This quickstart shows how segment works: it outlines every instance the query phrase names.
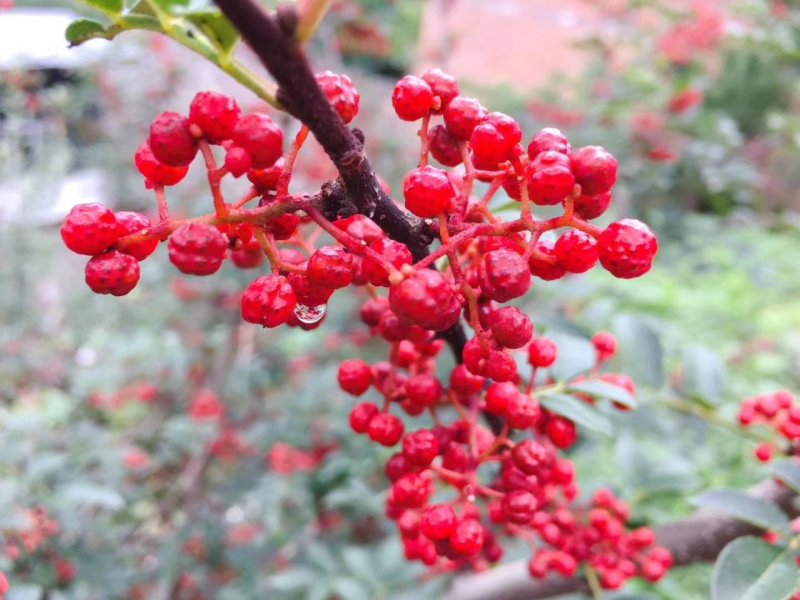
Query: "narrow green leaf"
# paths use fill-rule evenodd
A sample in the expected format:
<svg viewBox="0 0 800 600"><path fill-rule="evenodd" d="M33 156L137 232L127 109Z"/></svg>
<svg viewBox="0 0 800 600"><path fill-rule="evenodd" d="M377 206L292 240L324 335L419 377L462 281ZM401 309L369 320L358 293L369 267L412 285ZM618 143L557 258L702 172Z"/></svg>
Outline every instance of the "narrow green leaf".
<svg viewBox="0 0 800 600"><path fill-rule="evenodd" d="M720 555L715 566L712 580L711 593L712 600L786 600L800 587L800 572L797 568L792 552L769 544L759 538L747 536L737 539L728 544Z"/></svg>
<svg viewBox="0 0 800 600"><path fill-rule="evenodd" d="M775 477L794 490L800 493L800 464L792 460L781 460L773 462L770 470Z"/></svg>
<svg viewBox="0 0 800 600"><path fill-rule="evenodd" d="M120 15L124 8L122 0L82 0L82 2L109 15Z"/></svg>
<svg viewBox="0 0 800 600"><path fill-rule="evenodd" d="M636 398L623 388L600 380L589 380L568 385L568 391L584 393L593 397L598 398L607 399L615 402L630 408L636 407L637 403Z"/></svg>
<svg viewBox="0 0 800 600"><path fill-rule="evenodd" d="M789 525L789 519L776 505L767 501L750 495L742 491L724 489L704 492L693 498L692 503L697 506L733 516L741 520L768 530L781 532L787 530Z"/></svg>
<svg viewBox="0 0 800 600"><path fill-rule="evenodd" d="M717 404L725 388L725 368L722 360L718 354L703 346L691 345L685 348L683 355L683 388L687 396L699 398Z"/></svg>
<svg viewBox="0 0 800 600"><path fill-rule="evenodd" d="M113 26L107 28L99 22L87 19L80 19L70 24L66 29L65 36L71 47L79 45L89 40L98 38L111 39L122 31L118 28Z"/></svg>
<svg viewBox="0 0 800 600"><path fill-rule="evenodd" d="M227 54L234 48L240 39L238 32L228 19L218 11L205 11L201 12L194 12L183 15L186 19L201 31L222 53Z"/></svg>
<svg viewBox="0 0 800 600"><path fill-rule="evenodd" d="M583 428L610 436L613 430L610 421L594 407L579 399L565 394L546 394L537 399L549 410L567 418Z"/></svg>

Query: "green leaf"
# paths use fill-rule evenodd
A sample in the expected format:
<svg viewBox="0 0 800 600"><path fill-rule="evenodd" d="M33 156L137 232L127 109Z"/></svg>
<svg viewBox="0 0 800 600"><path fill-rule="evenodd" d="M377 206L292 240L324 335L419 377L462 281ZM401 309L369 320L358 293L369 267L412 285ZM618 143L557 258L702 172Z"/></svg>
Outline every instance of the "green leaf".
<svg viewBox="0 0 800 600"><path fill-rule="evenodd" d="M719 400L725 389L725 367L718 354L703 346L693 345L685 349L683 355L683 390L689 397L697 397L718 404Z"/></svg>
<svg viewBox="0 0 800 600"><path fill-rule="evenodd" d="M580 392L591 396L597 398L607 399L615 402L630 408L636 407L637 403L636 398L623 388L600 380L590 380L568 385L568 391L573 392Z"/></svg>
<svg viewBox="0 0 800 600"><path fill-rule="evenodd" d="M596 351L589 340L558 331L548 332L548 337L558 345L558 355L556 361L549 370L551 375L557 380L566 381L587 372L594 366L596 358Z"/></svg>
<svg viewBox="0 0 800 600"><path fill-rule="evenodd" d="M793 553L767 543L762 539L748 536L734 540L724 548L717 561L712 578L711 593L712 600L786 600L800 587L800 573L794 560Z"/></svg>
<svg viewBox="0 0 800 600"><path fill-rule="evenodd" d="M222 52L228 54L236 45L240 39L238 32L228 19L218 11L206 11L202 12L195 12L184 15L186 19L196 27Z"/></svg>
<svg viewBox="0 0 800 600"><path fill-rule="evenodd" d="M79 505L94 507L106 508L112 510L116 510L121 508L125 505L125 501L117 491L111 488L90 483L74 483L65 487L61 492L62 497Z"/></svg>
<svg viewBox="0 0 800 600"><path fill-rule="evenodd" d="M586 429L611 436L612 428L609 419L592 406L581 400L572 396L564 394L548 394L538 397L539 401L549 410L567 418Z"/></svg>
<svg viewBox="0 0 800 600"><path fill-rule="evenodd" d="M176 12L176 7L179 11L181 7L185 7L189 4L189 0L149 0L153 4L159 9L168 14L175 14Z"/></svg>
<svg viewBox="0 0 800 600"><path fill-rule="evenodd" d="M70 24L66 29L65 36L71 47L77 46L89 40L101 38L104 39L111 39L122 31L117 27L113 26L107 28L99 22L87 19L80 19Z"/></svg>
<svg viewBox="0 0 800 600"><path fill-rule="evenodd" d="M623 367L622 372L626 372L637 382L641 381L650 387L659 388L664 382L663 350L657 333L653 326L643 319L628 315L620 315L615 319L613 328L619 343L619 354Z"/></svg>
<svg viewBox="0 0 800 600"><path fill-rule="evenodd" d="M122 0L81 0L86 4L109 15L118 15L122 12L124 7Z"/></svg>
<svg viewBox="0 0 800 600"><path fill-rule="evenodd" d="M741 520L763 528L767 530L780 532L788 529L789 519L776 505L767 501L753 496L739 490L732 490L725 489L707 491L693 498L692 503L696 506L733 516Z"/></svg>
<svg viewBox="0 0 800 600"><path fill-rule="evenodd" d="M782 460L773 462L771 466L770 470L775 477L794 490L800 493L800 464L792 460Z"/></svg>
<svg viewBox="0 0 800 600"><path fill-rule="evenodd" d="M272 575L267 578L267 584L270 589L280 592L288 592L310 587L318 578L318 573L308 568L302 567L297 567Z"/></svg>

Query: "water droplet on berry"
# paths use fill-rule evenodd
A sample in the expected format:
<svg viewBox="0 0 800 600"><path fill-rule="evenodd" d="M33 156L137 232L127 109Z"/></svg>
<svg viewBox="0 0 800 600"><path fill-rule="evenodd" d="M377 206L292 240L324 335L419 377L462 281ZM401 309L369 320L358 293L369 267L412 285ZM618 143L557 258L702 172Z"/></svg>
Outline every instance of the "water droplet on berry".
<svg viewBox="0 0 800 600"><path fill-rule="evenodd" d="M294 313L298 320L304 323L309 324L317 323L325 316L327 308L326 304L310 307L301 304L297 304L294 309Z"/></svg>

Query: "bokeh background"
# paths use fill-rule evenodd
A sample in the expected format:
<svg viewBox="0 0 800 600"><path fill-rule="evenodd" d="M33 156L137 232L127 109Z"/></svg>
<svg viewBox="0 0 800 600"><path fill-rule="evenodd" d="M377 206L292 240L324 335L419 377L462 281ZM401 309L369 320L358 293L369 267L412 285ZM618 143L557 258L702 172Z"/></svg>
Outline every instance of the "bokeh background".
<svg viewBox="0 0 800 600"><path fill-rule="evenodd" d="M141 284L126 298L96 297L83 284L83 261L63 249L57 228L73 203L102 202L114 208L156 212L132 159L151 119L162 110L186 110L194 92L212 88L234 94L246 107L260 107L254 96L184 49L152 34L133 33L67 50L62 31L86 9L66 1L0 0L0 568L13 583L8 600L220 598L338 599L439 598L448 583L408 564L383 513L383 463L389 454L348 432L349 403L334 384L337 362L354 355L378 361L386 348L369 339L357 316L358 296L338 293L321 328L259 330L239 319L239 293L253 276L228 264L215 277L200 279L180 276L161 250L144 264ZM390 104L392 85L403 75L438 66L458 76L463 90L520 120L528 137L543 126L561 127L576 145L603 144L619 158L622 178L608 219L634 215L651 223L663 247L652 272L640 281L615 280L603 271L536 286L524 303L538 329L559 342L561 372L577 372L593 359L589 337L600 328L615 332L622 348L613 368L633 375L643 407L635 413L612 415L615 436L586 435L572 453L586 493L606 483L632 504L635 524L664 522L690 513L689 495L710 486L746 487L764 475L751 454L760 432L745 436L731 424L741 398L782 388L800 392L800 78L800 3L795 0L335 0L310 49L316 67L350 74L362 95L362 109L355 123L364 130L377 171L395 190L416 159L415 125L397 121ZM708 597L709 566L676 569L657 589L635 581L625 598L660 599ZM199 169L169 196L184 214L204 213L210 201ZM312 146L304 151L295 188L312 191L333 173L323 154ZM506 560L527 556L528 549L510 547ZM215 399L224 406L224 417L207 414ZM244 47L239 55L258 68Z"/></svg>

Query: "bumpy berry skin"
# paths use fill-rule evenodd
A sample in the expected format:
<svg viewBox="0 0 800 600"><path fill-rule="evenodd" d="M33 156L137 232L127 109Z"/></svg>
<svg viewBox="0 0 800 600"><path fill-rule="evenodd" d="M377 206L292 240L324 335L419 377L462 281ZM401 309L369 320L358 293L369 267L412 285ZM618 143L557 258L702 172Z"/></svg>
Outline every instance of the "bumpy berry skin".
<svg viewBox="0 0 800 600"><path fill-rule="evenodd" d="M530 286L530 271L528 266L520 255L508 249L503 248L486 253L480 264L478 274L482 292L487 297L500 302L505 302L521 296L526 293Z"/></svg>
<svg viewBox="0 0 800 600"><path fill-rule="evenodd" d="M190 122L186 117L174 112L164 112L151 123L148 144L155 158L163 164L173 167L183 167L189 165L197 154L197 141L190 131Z"/></svg>
<svg viewBox="0 0 800 600"><path fill-rule="evenodd" d="M491 112L485 118L483 122L491 124L500 132L504 139L506 145L510 151L515 145L520 143L522 139L522 130L517 121L508 115L500 112Z"/></svg>
<svg viewBox="0 0 800 600"><path fill-rule="evenodd" d="M464 141L469 140L475 127L482 121L487 114L486 109L482 107L478 101L472 98L458 96L451 101L444 110L444 119L445 125L448 131L453 137Z"/></svg>
<svg viewBox="0 0 800 600"><path fill-rule="evenodd" d="M537 508L538 504L534 495L526 490L514 490L507 493L502 501L502 509L506 520L511 523L519 525L526 525L530 523Z"/></svg>
<svg viewBox="0 0 800 600"><path fill-rule="evenodd" d="M422 79L430 86L435 97L439 98L440 102L440 106L436 112L439 113L459 94L459 87L455 78L439 69L435 68L422 75Z"/></svg>
<svg viewBox="0 0 800 600"><path fill-rule="evenodd" d="M399 269L404 265L409 265L413 263L413 257L410 251L406 245L388 238L382 238L372 242L369 247L390 262L395 268ZM363 269L371 284L377 286L389 286L389 272L381 265L367 256L363 257Z"/></svg>
<svg viewBox="0 0 800 600"><path fill-rule="evenodd" d="M242 116L233 130L232 139L236 146L240 147L248 153L252 161L252 167L256 169L265 169L271 167L281 157L283 142L283 132L279 127L267 114L255 112Z"/></svg>
<svg viewBox="0 0 800 600"><path fill-rule="evenodd" d="M242 316L245 321L269 328L276 327L288 321L297 303L294 292L285 277L274 274L259 277L250 283L243 293L241 301Z"/></svg>
<svg viewBox="0 0 800 600"><path fill-rule="evenodd" d="M462 163L462 157L458 140L449 133L444 125L438 124L429 131L429 149L434 159L443 165L449 167L455 167Z"/></svg>
<svg viewBox="0 0 800 600"><path fill-rule="evenodd" d="M91 203L89 204L80 204L73 207L67 216L61 228L61 236L67 248L76 253L91 256L99 254L115 244L120 235L118 222L113 212L100 204Z"/></svg>
<svg viewBox="0 0 800 600"><path fill-rule="evenodd" d="M230 139L234 129L241 115L240 107L234 98L214 91L206 91L196 94L190 105L189 116L190 123L197 125L202 131L205 137L212 143L218 144L225 140Z"/></svg>
<svg viewBox="0 0 800 600"><path fill-rule="evenodd" d="M396 285L390 288L389 300L392 310L400 320L429 329L437 329L443 325L442 320L446 316L452 305L456 304L452 284L439 272L429 269L421 269L415 271L408 277Z"/></svg>
<svg viewBox="0 0 800 600"><path fill-rule="evenodd" d="M541 410L538 402L521 393L517 392L517 394L510 397L506 405L504 415L509 426L515 429L527 429L537 424L541 417Z"/></svg>
<svg viewBox="0 0 800 600"><path fill-rule="evenodd" d="M493 169L497 168L498 163L504 162L508 157L510 148L503 134L490 122L484 121L476 126L473 130L470 137L470 147L473 153L473 157L475 164L478 168Z"/></svg>
<svg viewBox="0 0 800 600"><path fill-rule="evenodd" d="M577 183L581 186L582 194L593 196L605 193L611 190L617 179L618 163L615 157L600 146L586 146L575 151L571 157L572 172Z"/></svg>
<svg viewBox="0 0 800 600"><path fill-rule="evenodd" d="M276 189L276 188L286 160L282 157L277 160L273 166L265 169L252 169L247 172L247 177L259 193L265 194Z"/></svg>
<svg viewBox="0 0 800 600"><path fill-rule="evenodd" d="M346 75L333 73L332 71L327 70L323 72L316 74L316 81L329 101L345 123L350 123L358 113L360 100L360 95L356 89L351 79Z"/></svg>
<svg viewBox="0 0 800 600"><path fill-rule="evenodd" d="M455 528L457 520L456 514L451 506L446 504L438 504L427 507L423 513L420 524L420 530L423 535L430 539L435 541L448 539Z"/></svg>
<svg viewBox="0 0 800 600"><path fill-rule="evenodd" d="M510 401L520 394L519 390L515 384L508 382L502 382L500 383L493 383L488 389L485 397L486 403L485 409L489 414L497 416L505 415Z"/></svg>
<svg viewBox="0 0 800 600"><path fill-rule="evenodd" d="M406 206L410 212L421 218L433 218L448 210L455 197L455 191L446 172L431 166L427 166L410 171L404 180L403 189Z"/></svg>
<svg viewBox="0 0 800 600"><path fill-rule="evenodd" d="M529 260L529 267L532 274L546 281L552 281L562 278L566 273L566 271L556 258L555 251L555 241L548 239L540 239L535 246L536 251L546 256L555 259L551 262L532 254Z"/></svg>
<svg viewBox="0 0 800 600"><path fill-rule="evenodd" d="M557 241L555 245L555 254L560 264L567 272L574 273L583 273L594 267L598 260L598 253L596 240L585 232L577 230L571 230L562 235Z"/></svg>
<svg viewBox="0 0 800 600"><path fill-rule="evenodd" d="M594 219L600 216L606 212L610 206L612 200L612 196L610 192L606 192L601 194L591 196L583 194L574 200L574 209L575 215L583 219L588 220Z"/></svg>
<svg viewBox="0 0 800 600"><path fill-rule="evenodd" d="M403 441L403 454L410 464L420 467L428 467L439 453L439 442L437 437L429 430L422 429L408 435Z"/></svg>
<svg viewBox="0 0 800 600"><path fill-rule="evenodd" d="M546 151L537 155L529 164L526 170L526 175L528 190L531 201L538 205L552 205L559 204L574 188L575 180L570 167L570 162L567 156L558 152Z"/></svg>
<svg viewBox="0 0 800 600"><path fill-rule="evenodd" d="M527 439L517 444L512 451L511 457L514 466L527 475L535 475L545 468L550 468L554 461L554 453L538 441Z"/></svg>
<svg viewBox="0 0 800 600"><path fill-rule="evenodd" d="M355 396L360 396L368 390L371 385L373 380L372 371L369 365L363 361L358 359L350 359L342 362L339 368L337 378L339 384L342 389L348 393Z"/></svg>
<svg viewBox="0 0 800 600"><path fill-rule="evenodd" d="M325 246L316 250L309 259L307 267L307 276L313 284L334 289L338 289L350 285L353 279L353 257L339 246Z"/></svg>
<svg viewBox="0 0 800 600"><path fill-rule="evenodd" d="M92 291L99 294L108 294L116 296L124 296L134 289L139 280L140 270L137 260L132 256L114 251L110 251L105 253L95 256L88 261L85 271L85 281Z"/></svg>
<svg viewBox="0 0 800 600"><path fill-rule="evenodd" d="M434 101L434 96L430 86L423 79L409 75L402 78L395 86L392 97L392 104L398 117L405 121L416 121L428 115L432 109Z"/></svg>
<svg viewBox="0 0 800 600"><path fill-rule="evenodd" d="M380 413L371 420L369 425L368 432L370 439L384 446L389 447L396 445L402 437L404 432L404 426L401 420L397 417L388 413Z"/></svg>
<svg viewBox="0 0 800 600"><path fill-rule="evenodd" d="M553 151L569 156L571 153L571 147L567 138L561 131L555 128L544 128L535 134L528 147L528 154L531 161L542 152Z"/></svg>
<svg viewBox="0 0 800 600"><path fill-rule="evenodd" d="M548 421L546 427L546 433L551 442L558 448L562 449L566 449L572 446L575 442L577 438L576 428L573 422L559 416L553 416Z"/></svg>
<svg viewBox="0 0 800 600"><path fill-rule="evenodd" d="M351 411L349 418L349 423L351 428L355 433L364 434L368 432L370 422L379 412L378 407L373 404L364 402L355 405Z"/></svg>
<svg viewBox="0 0 800 600"><path fill-rule="evenodd" d="M257 240L253 239L231 253L231 260L238 268L245 269L250 269L259 267L264 261L265 256L262 248Z"/></svg>
<svg viewBox="0 0 800 600"><path fill-rule="evenodd" d="M206 225L189 223L181 226L173 233L169 240L168 247L170 260L182 273L200 276L210 275L218 271L222 264L226 255L228 245L225 237L216 228Z"/></svg>
<svg viewBox="0 0 800 600"><path fill-rule="evenodd" d="M658 250L658 243L655 236L647 225L635 219L623 219L608 226L601 234L598 240L599 259L602 266L613 275L618 278L629 279L642 276L650 270L654 258Z"/></svg>
<svg viewBox="0 0 800 600"><path fill-rule="evenodd" d="M529 348L529 360L532 366L542 368L550 367L556 361L558 349L556 344L550 339L543 337L535 337Z"/></svg>
<svg viewBox="0 0 800 600"><path fill-rule="evenodd" d="M169 186L175 185L185 178L188 171L188 166L174 167L169 166L157 160L146 141L140 145L135 154L134 160L136 168L145 178L158 185Z"/></svg>
<svg viewBox="0 0 800 600"><path fill-rule="evenodd" d="M592 338L592 342L600 362L606 361L613 357L617 350L617 339L609 332L602 331L595 334ZM635 389L630 392L635 395Z"/></svg>
<svg viewBox="0 0 800 600"><path fill-rule="evenodd" d="M508 348L520 348L529 342L533 334L533 325L529 317L523 313L517 307L503 307L493 312L489 317L489 325L494 338L497 343Z"/></svg>
<svg viewBox="0 0 800 600"><path fill-rule="evenodd" d="M231 146L226 152L224 164L228 171L236 178L248 172L252 166L252 159L249 153L245 150L237 146Z"/></svg>
<svg viewBox="0 0 800 600"><path fill-rule="evenodd" d="M141 231L150 227L152 222L144 215L140 213L131 211L120 211L115 214L118 225L118 230L120 237L126 236ZM157 238L149 238L140 242L119 247L118 250L123 253L131 255L138 261L143 261L153 253L157 247L159 242Z"/></svg>
<svg viewBox="0 0 800 600"><path fill-rule="evenodd" d="M484 536L483 527L477 519L471 518L465 518L457 523L450 537L450 544L454 551L460 554L468 556L472 556L478 553L483 546L484 540Z"/></svg>

